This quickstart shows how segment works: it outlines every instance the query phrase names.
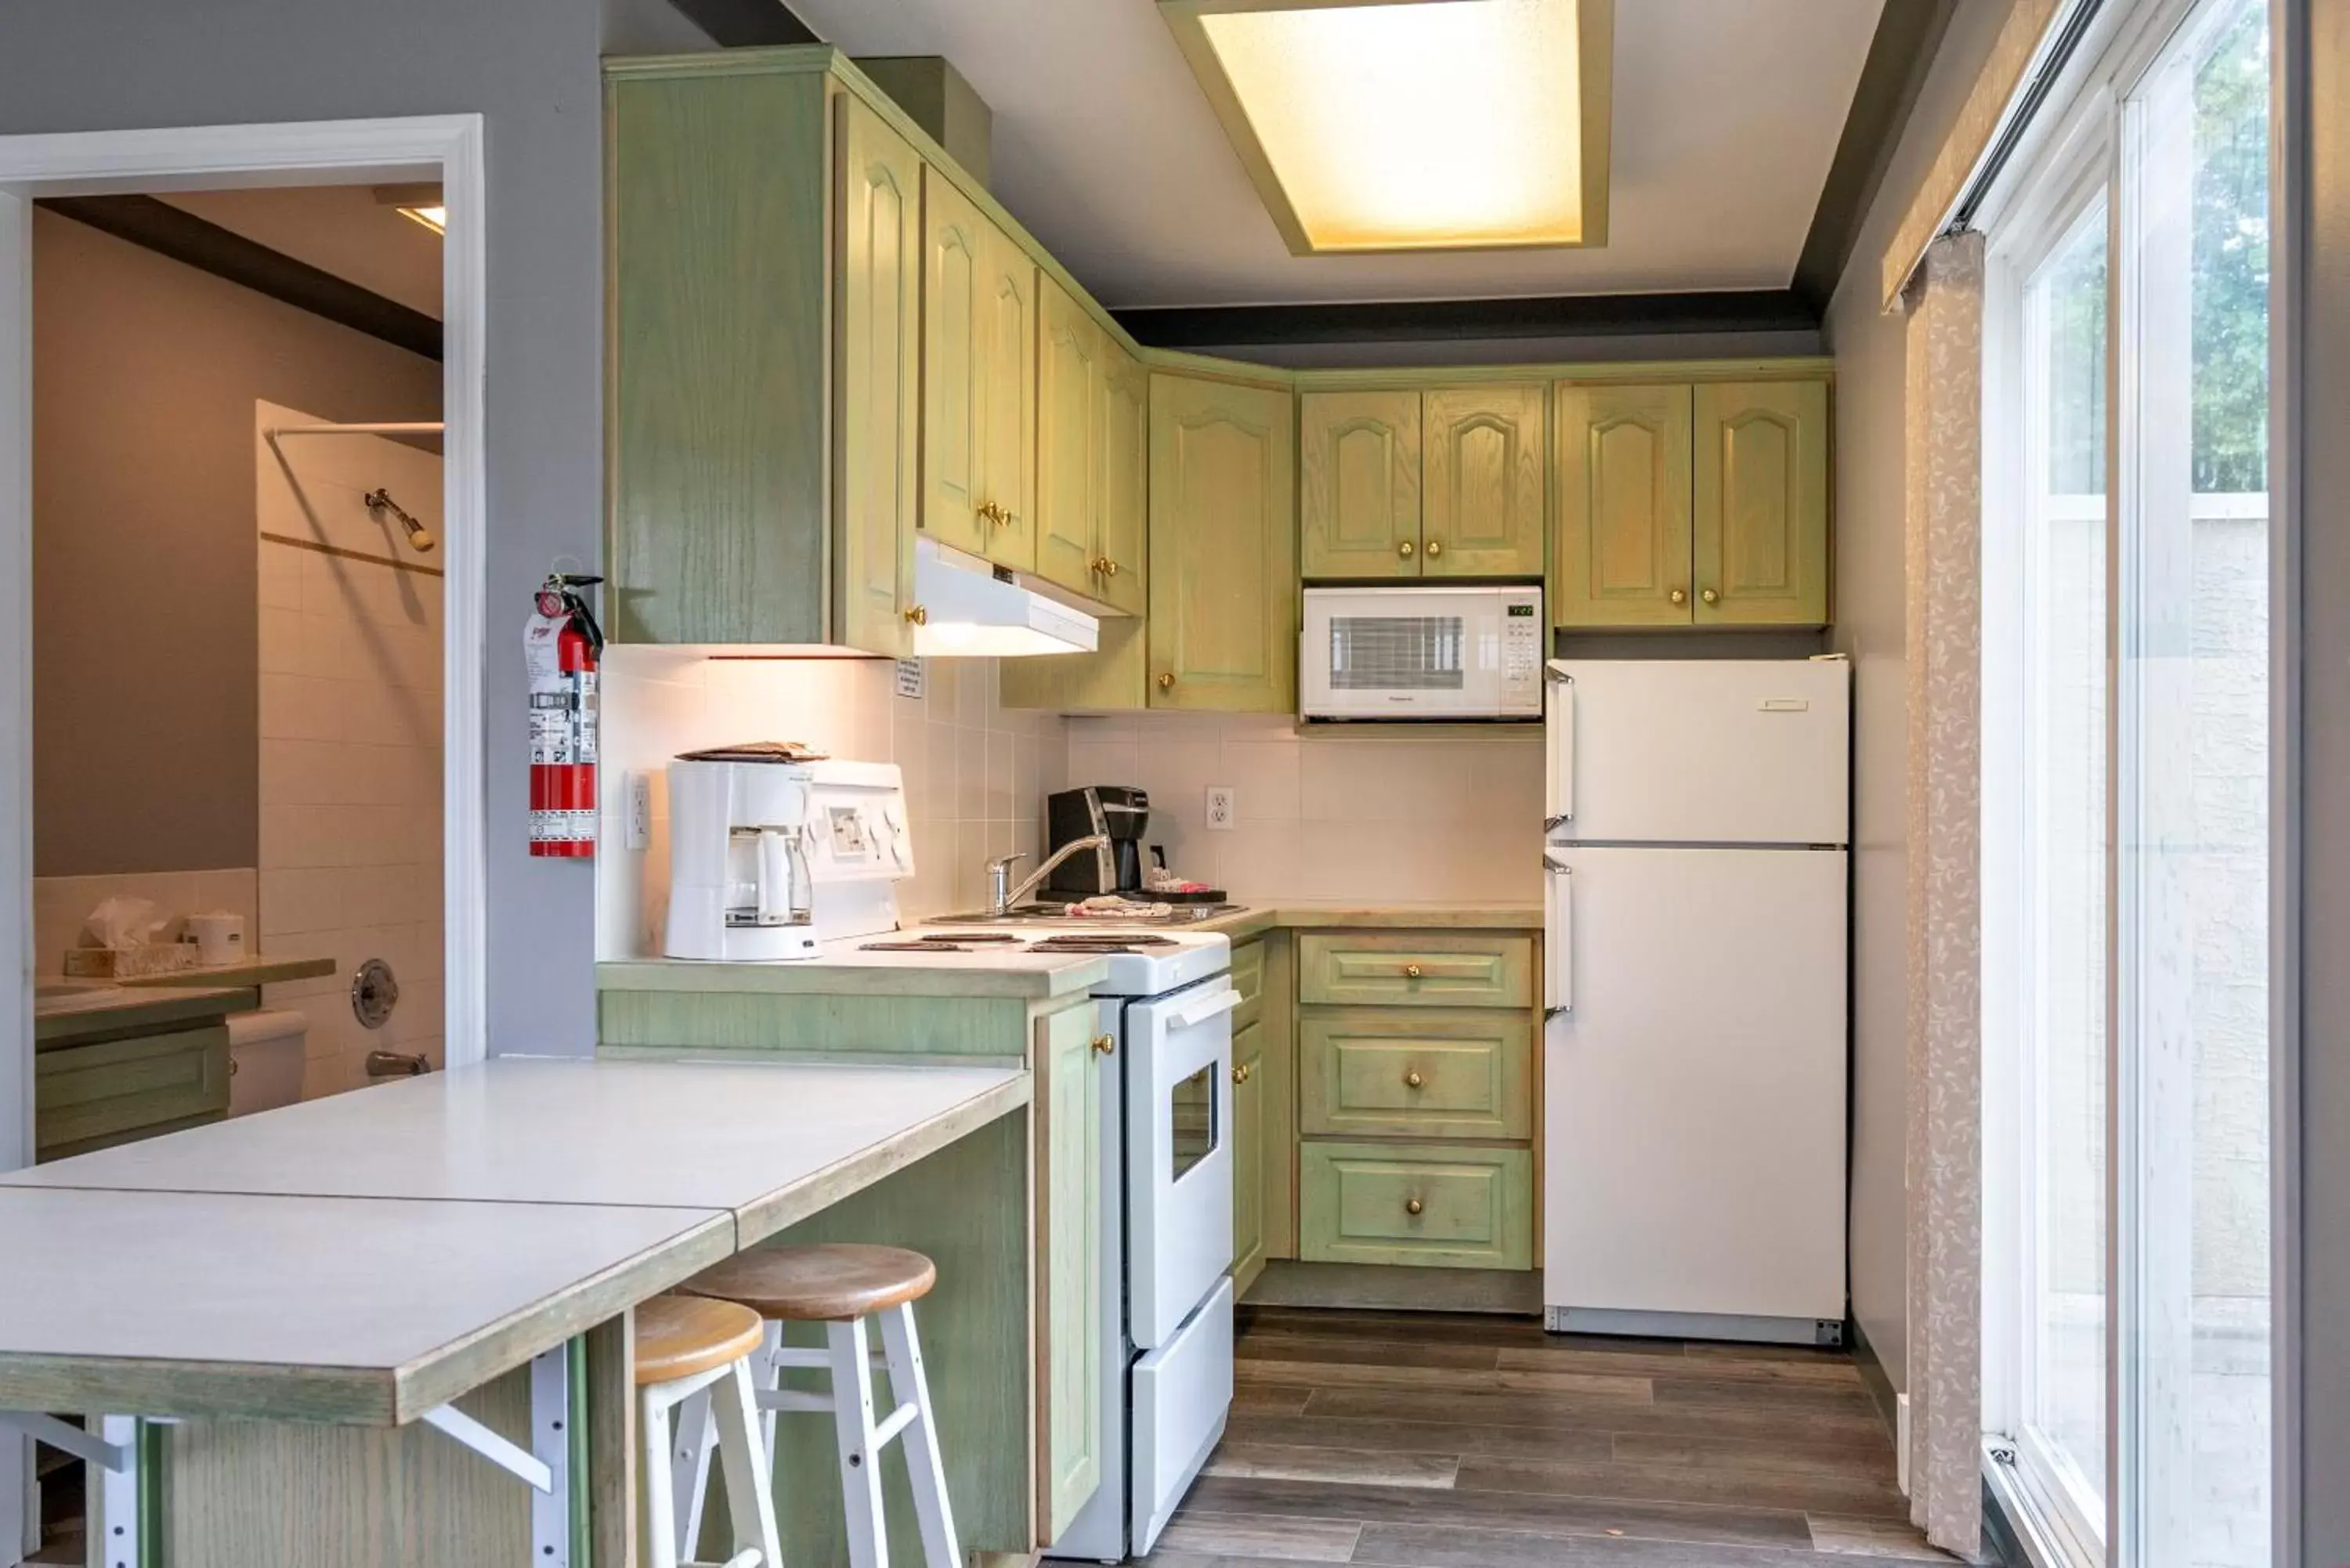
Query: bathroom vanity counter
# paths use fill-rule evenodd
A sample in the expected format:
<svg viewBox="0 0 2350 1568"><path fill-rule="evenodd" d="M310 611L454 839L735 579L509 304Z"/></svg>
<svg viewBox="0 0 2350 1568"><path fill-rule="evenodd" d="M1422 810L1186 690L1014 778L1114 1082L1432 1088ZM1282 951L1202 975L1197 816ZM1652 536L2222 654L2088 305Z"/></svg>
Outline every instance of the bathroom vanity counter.
<svg viewBox="0 0 2350 1568"><path fill-rule="evenodd" d="M941 1284L921 1308L936 1399L980 1439L951 1458L951 1487L972 1543L992 1552L1026 1550L1034 1485L1024 1444L989 1439L1026 1431L1031 1391L1025 1072L1017 1068L506 1059L206 1127L0 1177L0 1253L18 1262L0 1302L0 1409L106 1416L120 1454L134 1455L150 1528L132 1562L244 1568L321 1561L429 1565L525 1561L546 1537L546 1503L508 1471L468 1455L451 1433L486 1427L527 1458L551 1408L575 1417L557 1431L586 1506L559 1512L571 1561L624 1561L634 1465L628 1453L629 1313L637 1303L785 1228L834 1224L878 1241L908 1241L890 1216L928 1217L966 1239L920 1237L941 1263ZM120 1487L92 1488L111 1525L125 1519ZM290 1517L306 1520L302 1541L283 1539ZM174 1417L138 1431L124 1416Z"/></svg>

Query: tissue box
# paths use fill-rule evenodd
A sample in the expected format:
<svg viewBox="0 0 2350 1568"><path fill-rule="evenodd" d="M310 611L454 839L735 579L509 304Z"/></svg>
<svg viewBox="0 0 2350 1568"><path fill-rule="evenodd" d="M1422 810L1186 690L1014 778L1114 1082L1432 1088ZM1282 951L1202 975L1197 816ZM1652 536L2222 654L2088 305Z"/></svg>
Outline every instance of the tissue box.
<svg viewBox="0 0 2350 1568"><path fill-rule="evenodd" d="M62 972L68 978L120 979L170 972L197 967L198 949L193 942L168 942L122 949L83 947L66 950Z"/></svg>

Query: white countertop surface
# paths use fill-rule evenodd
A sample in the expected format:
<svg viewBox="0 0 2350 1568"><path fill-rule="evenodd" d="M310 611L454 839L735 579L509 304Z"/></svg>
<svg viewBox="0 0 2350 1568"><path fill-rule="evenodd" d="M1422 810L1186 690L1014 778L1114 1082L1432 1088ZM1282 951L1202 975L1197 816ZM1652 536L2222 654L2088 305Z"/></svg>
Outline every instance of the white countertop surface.
<svg viewBox="0 0 2350 1568"><path fill-rule="evenodd" d="M773 1058L751 1064L504 1057L468 1068L400 1080L248 1117L197 1127L2 1176L0 1186L664 1207L727 1210L747 1219L744 1246L793 1221L772 1214L782 1198L882 1145L927 1153L973 1126L1026 1100L1026 1075L1017 1069L806 1064Z"/></svg>
<svg viewBox="0 0 2350 1568"><path fill-rule="evenodd" d="M504 1058L143 1141L0 1177L0 1252L9 1274L0 1296L0 1407L403 1422L1027 1103L1029 1076L1019 1069Z"/></svg>

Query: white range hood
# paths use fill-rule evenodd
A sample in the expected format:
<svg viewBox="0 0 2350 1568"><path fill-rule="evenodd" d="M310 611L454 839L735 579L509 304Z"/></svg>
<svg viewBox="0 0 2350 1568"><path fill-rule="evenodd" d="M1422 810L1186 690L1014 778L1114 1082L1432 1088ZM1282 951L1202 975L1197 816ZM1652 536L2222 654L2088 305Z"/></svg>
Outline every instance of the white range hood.
<svg viewBox="0 0 2350 1568"><path fill-rule="evenodd" d="M916 540L915 599L927 618L915 629L915 652L922 657L1017 657L1095 651L1097 644L1097 619L1028 587L1017 575L922 539Z"/></svg>

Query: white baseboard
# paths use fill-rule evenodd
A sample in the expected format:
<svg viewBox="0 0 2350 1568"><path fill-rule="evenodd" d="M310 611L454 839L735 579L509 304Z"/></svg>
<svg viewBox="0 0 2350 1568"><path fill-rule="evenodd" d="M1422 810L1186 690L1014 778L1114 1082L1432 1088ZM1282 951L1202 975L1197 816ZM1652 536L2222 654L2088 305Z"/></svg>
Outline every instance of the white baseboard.
<svg viewBox="0 0 2350 1568"><path fill-rule="evenodd" d="M1898 1488L1905 1497L1910 1495L1910 1449L1911 1428L1909 1397L1905 1392L1895 1395L1897 1478Z"/></svg>

